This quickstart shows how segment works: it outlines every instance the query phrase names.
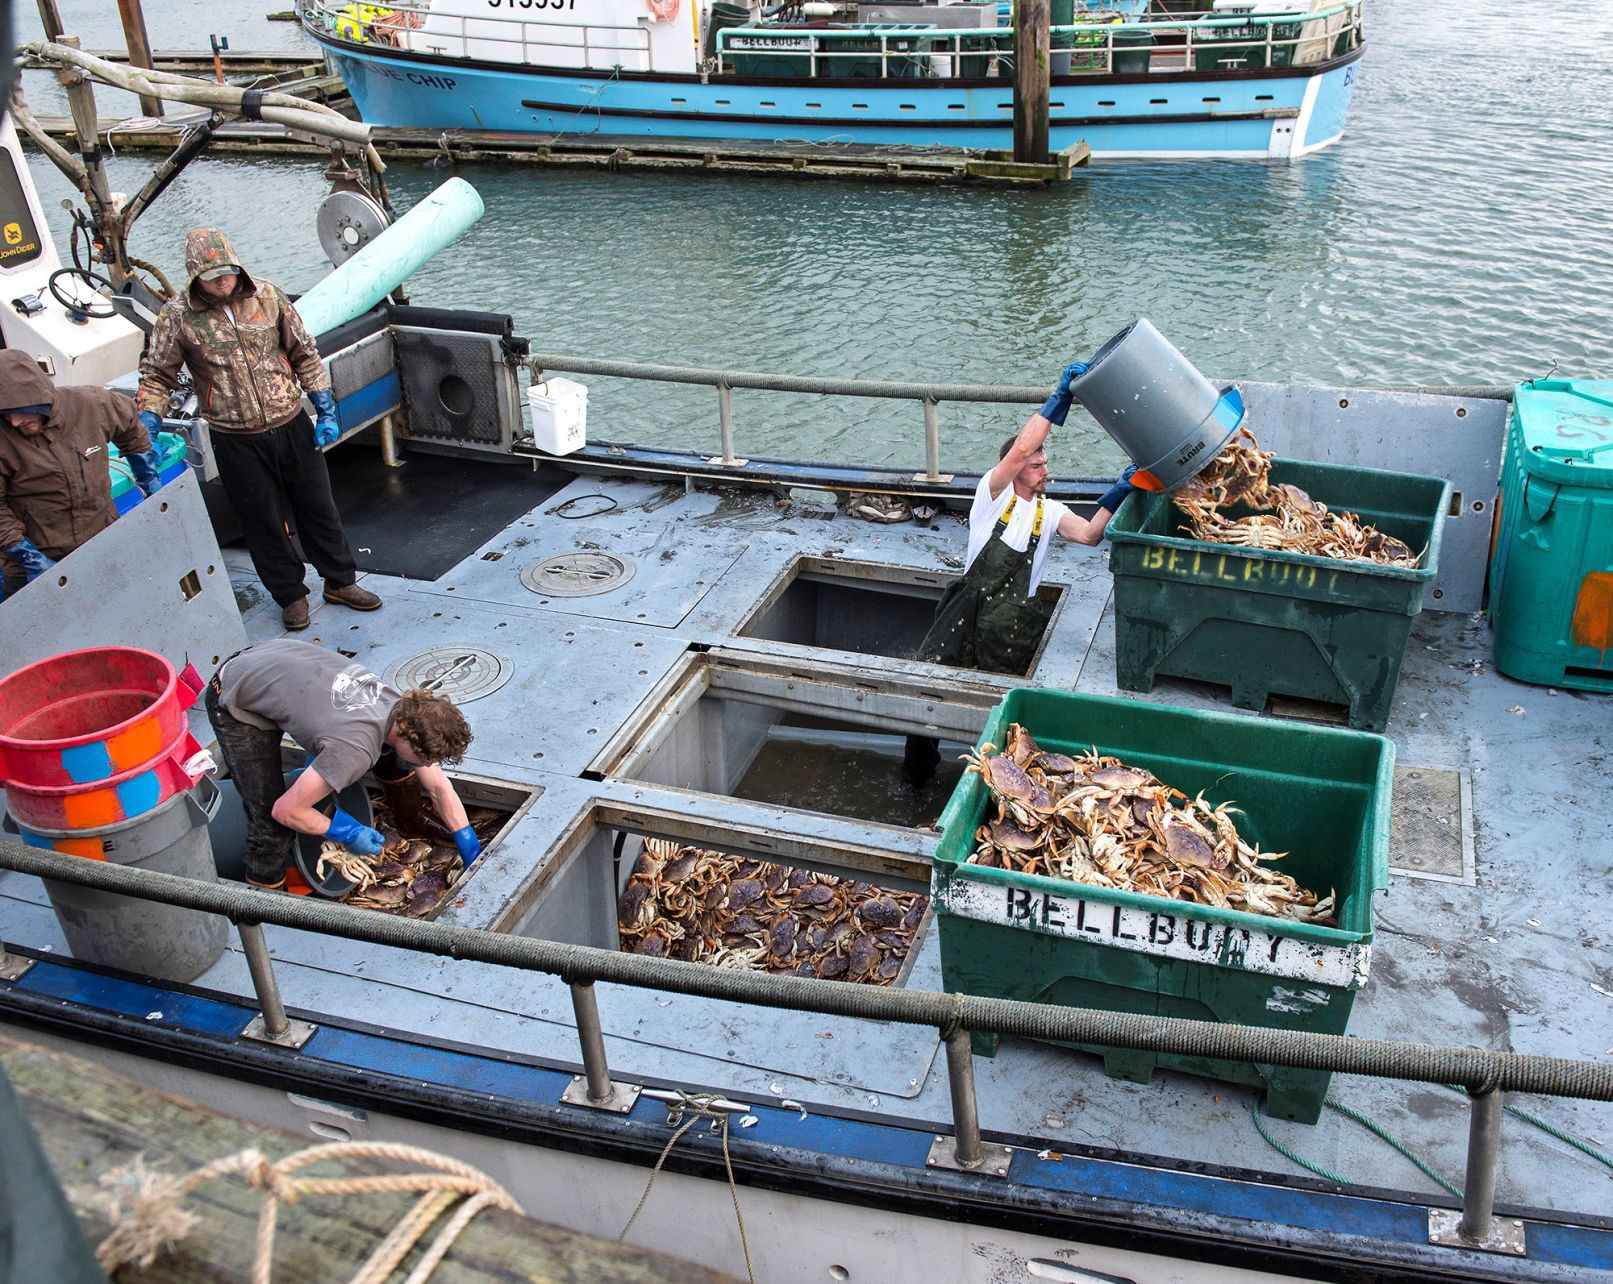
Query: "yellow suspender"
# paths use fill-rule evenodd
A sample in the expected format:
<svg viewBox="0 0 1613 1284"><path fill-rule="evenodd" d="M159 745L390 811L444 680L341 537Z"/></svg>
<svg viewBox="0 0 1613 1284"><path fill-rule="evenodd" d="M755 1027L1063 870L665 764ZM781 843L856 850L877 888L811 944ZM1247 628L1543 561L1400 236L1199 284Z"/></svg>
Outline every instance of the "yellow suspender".
<svg viewBox="0 0 1613 1284"><path fill-rule="evenodd" d="M1033 523L1032 540L1039 540L1042 532L1043 510L1042 497L1038 495L1033 515ZM1017 500L1017 494L1012 496L1000 519L1000 523L1006 528L1013 514Z"/></svg>

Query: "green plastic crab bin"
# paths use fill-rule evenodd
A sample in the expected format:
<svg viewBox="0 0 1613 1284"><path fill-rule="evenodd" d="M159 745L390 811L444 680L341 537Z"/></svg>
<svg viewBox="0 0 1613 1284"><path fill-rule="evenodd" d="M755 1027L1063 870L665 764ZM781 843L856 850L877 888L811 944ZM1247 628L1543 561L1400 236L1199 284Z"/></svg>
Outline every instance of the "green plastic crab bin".
<svg viewBox="0 0 1613 1284"><path fill-rule="evenodd" d="M1613 693L1613 452L1613 381L1537 380L1516 388L1506 448L1490 578L1490 610L1497 669L1525 682Z"/></svg>
<svg viewBox="0 0 1613 1284"><path fill-rule="evenodd" d="M1441 534L1451 487L1441 479L1337 465L1274 459L1271 481L1297 485L1334 512L1347 511L1422 554L1415 569L1200 541L1192 538L1168 494L1133 492L1108 526L1115 591L1117 683L1122 689L1149 692L1157 676L1169 675L1229 686L1234 705L1259 710L1272 693L1347 706L1350 727L1379 732L1387 725L1410 629L1437 570Z"/></svg>
<svg viewBox="0 0 1613 1284"><path fill-rule="evenodd" d="M1307 888L1337 896L1336 927L1262 916L967 863L991 802L980 775L967 772L944 809L931 882L945 991L1102 1010L1343 1035L1357 993L1368 981L1376 893L1386 887L1394 746L1379 735L1243 716L1192 711L1141 701L1029 688L1011 691L989 716L980 744L1003 745L1010 723L1022 724L1044 749L1076 756L1093 748L1147 770L1190 796L1202 791L1211 803L1235 802L1239 831L1265 851L1289 853L1279 865ZM1107 1047L1086 1047L1103 1056L1108 1075L1146 1082L1158 1066L1266 1088L1268 1113L1302 1122L1316 1122L1332 1075L1328 1072ZM975 1053L994 1056L997 1036L973 1034Z"/></svg>

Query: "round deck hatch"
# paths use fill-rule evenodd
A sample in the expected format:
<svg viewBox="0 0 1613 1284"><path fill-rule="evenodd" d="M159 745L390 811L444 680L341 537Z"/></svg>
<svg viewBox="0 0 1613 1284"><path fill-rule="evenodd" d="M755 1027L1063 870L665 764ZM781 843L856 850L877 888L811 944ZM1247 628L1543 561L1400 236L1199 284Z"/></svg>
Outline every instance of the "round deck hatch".
<svg viewBox="0 0 1613 1284"><path fill-rule="evenodd" d="M508 682L513 674L513 665L508 657L481 647L448 645L434 648L399 663L390 670L387 681L399 691L417 687L436 692L462 704L496 692Z"/></svg>
<svg viewBox="0 0 1613 1284"><path fill-rule="evenodd" d="M522 571L521 580L526 587L543 596L566 597L586 596L607 592L632 579L637 568L631 559L621 555L599 551L580 551L555 556L532 563Z"/></svg>

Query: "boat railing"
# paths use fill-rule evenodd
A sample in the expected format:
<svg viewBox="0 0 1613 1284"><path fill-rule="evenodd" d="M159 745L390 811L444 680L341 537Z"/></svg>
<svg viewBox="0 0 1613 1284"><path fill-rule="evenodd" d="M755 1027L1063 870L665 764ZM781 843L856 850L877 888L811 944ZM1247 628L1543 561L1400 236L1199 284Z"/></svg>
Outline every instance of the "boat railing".
<svg viewBox="0 0 1613 1284"><path fill-rule="evenodd" d="M1280 13L1186 17L1141 21L1091 20L1050 28L1054 59L1067 58L1069 74L1108 74L1117 70L1116 55L1140 58L1135 72L1238 71L1317 64L1341 55L1362 43L1362 0L1344 0L1329 7ZM715 44L719 70L739 75L842 79L971 78L1010 74L1017 32L1012 27L945 29L917 24L864 24L841 28L759 24L719 29Z"/></svg>
<svg viewBox="0 0 1613 1284"><path fill-rule="evenodd" d="M940 405L945 401L999 404L1040 404L1048 394L1042 386L957 384L876 380L810 375L796 375L660 364L542 353L531 355L527 364L534 382L556 372L711 387L717 390L721 455L709 461L712 465L739 470L748 462L736 454L736 434L732 395L734 389L918 401L922 407L926 460L925 471L912 475L912 481L934 485L950 481L952 475L941 472Z"/></svg>
<svg viewBox="0 0 1613 1284"><path fill-rule="evenodd" d="M565 23L543 20L536 9L505 13L494 11L474 16L437 11L428 3L355 4L347 0L297 0L302 23L310 32L383 51L392 48L456 57L541 66L594 67L630 66L635 71L655 71L649 31L641 24ZM516 0L506 0L513 11Z"/></svg>
<svg viewBox="0 0 1613 1284"><path fill-rule="evenodd" d="M375 913L336 903L284 895L42 850L0 839L0 870L224 916L236 924L260 1011L240 1036L293 1051L304 1045L316 1027L290 1018L282 1002L262 925L323 934L386 947L557 976L567 983L573 1004L583 1073L567 1104L620 1112L637 1091L610 1078L594 986L599 982L750 1005L936 1028L944 1042L953 1128L949 1146L931 1151L931 1165L1006 1177L1011 1150L981 1137L970 1047L970 1032L1269 1065L1461 1087L1470 1097L1469 1138L1458 1246L1484 1246L1495 1228L1493 1207L1503 1092L1613 1101L1613 1064L1463 1048L1272 1029L936 992L872 987L742 971ZM25 1011L29 994L15 985L35 960L10 956L0 942L0 977L12 983L11 1008ZM52 998L48 1010L59 1021L62 1000Z"/></svg>

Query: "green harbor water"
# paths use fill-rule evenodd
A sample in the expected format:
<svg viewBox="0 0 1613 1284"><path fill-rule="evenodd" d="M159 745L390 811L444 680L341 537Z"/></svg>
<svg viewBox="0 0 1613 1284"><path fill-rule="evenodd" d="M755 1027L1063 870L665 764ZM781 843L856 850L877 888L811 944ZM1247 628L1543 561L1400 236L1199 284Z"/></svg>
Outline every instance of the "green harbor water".
<svg viewBox="0 0 1613 1284"><path fill-rule="evenodd" d="M1613 378L1613 0L1401 3L1367 0L1368 48L1343 142L1302 162L1099 162L1067 185L1031 192L458 166L488 205L480 224L411 280L416 302L507 311L540 352L859 378L1042 384L1136 316L1148 316L1211 377L1359 384L1507 383L1547 373ZM209 159L192 166L136 228L133 252L178 274L185 230L209 222L225 227L247 266L297 293L328 269L313 232L313 211L327 187L313 161ZM741 454L909 465L923 462L919 405L739 392L734 399ZM589 378L591 437L708 449L717 445L714 391ZM156 49L202 49L211 30L241 49L302 46L296 26L264 20L270 6L167 0L146 10ZM977 467L1024 418L1017 407L941 407L942 452L951 467ZM1054 468L1069 475L1105 473L1119 461L1107 438L1074 420L1055 445ZM62 0L64 19L89 48L121 43L115 7L98 0ZM447 175L407 160L388 173L397 204L407 206ZM135 191L156 157L126 152L111 161L116 187ZM37 71L25 77L36 112L62 111L55 83ZM67 183L34 157L48 207L70 193ZM130 98L102 90L102 114L138 111ZM19 7L22 39L38 34L30 6ZM66 216L55 207L50 216L65 251Z"/></svg>

